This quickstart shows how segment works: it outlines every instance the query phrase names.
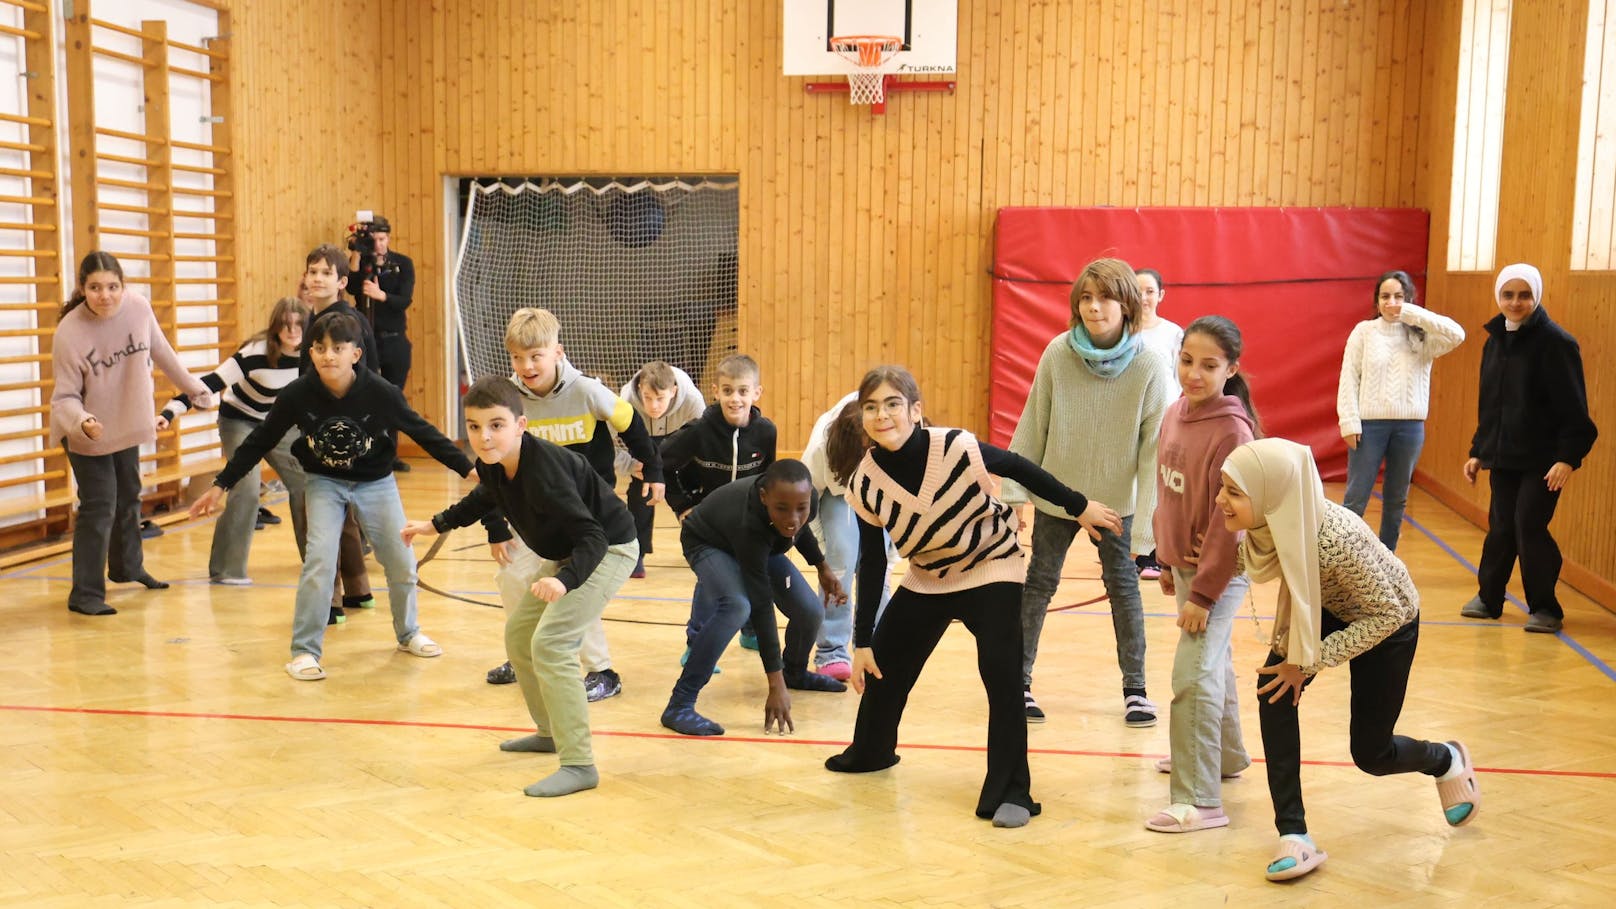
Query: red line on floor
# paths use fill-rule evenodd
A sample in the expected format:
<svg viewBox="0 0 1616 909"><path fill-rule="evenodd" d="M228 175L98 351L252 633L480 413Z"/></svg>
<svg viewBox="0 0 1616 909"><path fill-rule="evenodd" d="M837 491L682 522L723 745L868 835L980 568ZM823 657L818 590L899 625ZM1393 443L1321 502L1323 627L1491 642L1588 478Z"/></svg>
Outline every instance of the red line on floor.
<svg viewBox="0 0 1616 909"><path fill-rule="evenodd" d="M337 717L312 717L44 706L0 704L0 711L147 718L201 719L415 728L526 733L531 728L475 724ZM655 739L688 742L781 744L846 747L847 741L798 738L792 735L739 736L731 735L704 737L667 733L593 730L593 735L616 738ZM1492 767L1476 767L1478 772L1494 774L1600 779L1616 779L1616 772L1582 771ZM1161 753L1116 752L1069 749L1029 748L1029 754L1058 756L1145 759L1162 757ZM983 753L986 749L982 746L950 745L905 742L900 744L901 749ZM1302 761L1306 766L1353 767L1352 761ZM1255 758L1253 763L1264 763L1263 759Z"/></svg>

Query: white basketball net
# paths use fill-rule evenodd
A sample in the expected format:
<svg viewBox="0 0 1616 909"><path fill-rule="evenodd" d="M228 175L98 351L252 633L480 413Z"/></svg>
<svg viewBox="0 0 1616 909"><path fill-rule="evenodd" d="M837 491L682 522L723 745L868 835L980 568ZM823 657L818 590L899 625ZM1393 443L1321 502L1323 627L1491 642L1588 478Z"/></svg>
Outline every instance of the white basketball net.
<svg viewBox="0 0 1616 909"><path fill-rule="evenodd" d="M511 314L520 307L543 307L558 316L565 352L576 368L606 380L614 392L647 361L661 359L689 373L701 388L710 387L709 366L735 350L739 182L726 176L646 179L566 178L523 181L480 179L467 189L464 228L454 274L455 316L465 374L470 379L512 372L503 336Z"/></svg>
<svg viewBox="0 0 1616 909"><path fill-rule="evenodd" d="M885 73L878 68L904 46L902 38L894 36L847 36L832 38L830 42L833 51L861 68L848 74L850 102L855 105L867 105L881 103L884 99Z"/></svg>

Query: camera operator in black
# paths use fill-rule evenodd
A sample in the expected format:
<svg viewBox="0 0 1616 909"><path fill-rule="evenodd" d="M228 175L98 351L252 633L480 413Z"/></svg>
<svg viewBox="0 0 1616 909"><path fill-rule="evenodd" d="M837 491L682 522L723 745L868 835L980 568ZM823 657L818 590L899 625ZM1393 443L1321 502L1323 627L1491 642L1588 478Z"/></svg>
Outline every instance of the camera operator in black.
<svg viewBox="0 0 1616 909"><path fill-rule="evenodd" d="M348 282L358 310L369 318L376 338L381 377L403 391L411 367L412 346L407 334L406 311L412 301L415 279L413 263L409 257L390 250L390 224L385 217L377 216L366 224L359 225L349 243L352 276ZM398 460L394 470L407 471L408 465Z"/></svg>
<svg viewBox="0 0 1616 909"><path fill-rule="evenodd" d="M386 218L378 216L369 223L369 232L374 244L373 261L367 264L363 250L354 248L358 243L350 243L351 290L356 300L356 308L370 318L378 342L381 374L388 382L402 389L410 369L412 349L407 333L406 311L412 301L415 279L413 261L408 257L390 250L390 225ZM365 267L373 265L373 271Z"/></svg>

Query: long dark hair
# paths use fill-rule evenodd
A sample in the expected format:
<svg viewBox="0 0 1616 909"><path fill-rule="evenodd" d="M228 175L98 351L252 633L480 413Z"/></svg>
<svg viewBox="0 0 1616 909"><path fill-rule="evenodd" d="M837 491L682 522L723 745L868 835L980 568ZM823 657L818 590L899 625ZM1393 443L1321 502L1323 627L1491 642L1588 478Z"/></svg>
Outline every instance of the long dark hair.
<svg viewBox="0 0 1616 909"><path fill-rule="evenodd" d="M1240 330L1232 320L1218 315L1208 315L1194 319L1185 330L1185 337L1195 334L1205 334L1217 344L1230 364L1237 364L1243 352L1243 339ZM1252 400L1250 385L1243 371L1229 377L1225 382L1222 394L1236 396L1240 401L1254 425L1254 438L1263 438L1262 423Z"/></svg>
<svg viewBox="0 0 1616 909"><path fill-rule="evenodd" d="M58 316L58 321L87 300L84 286L89 276L95 273L105 271L116 275L120 283L124 282L124 272L118 260L108 252L97 250L86 255L81 262L77 274L77 283L72 295L64 304Z"/></svg>
<svg viewBox="0 0 1616 909"><path fill-rule="evenodd" d="M861 400L855 399L844 406L827 428L825 453L828 467L833 480L838 484L845 487L871 444L862 427L861 416Z"/></svg>
<svg viewBox="0 0 1616 909"><path fill-rule="evenodd" d="M1407 272L1400 270L1392 270L1384 273L1376 280L1373 292L1373 319L1382 318L1379 301L1380 289L1387 280L1397 280L1405 293L1405 304L1417 304L1417 292L1412 278ZM1403 323L1401 327L1411 348L1419 350L1425 341L1426 333L1423 329Z"/></svg>

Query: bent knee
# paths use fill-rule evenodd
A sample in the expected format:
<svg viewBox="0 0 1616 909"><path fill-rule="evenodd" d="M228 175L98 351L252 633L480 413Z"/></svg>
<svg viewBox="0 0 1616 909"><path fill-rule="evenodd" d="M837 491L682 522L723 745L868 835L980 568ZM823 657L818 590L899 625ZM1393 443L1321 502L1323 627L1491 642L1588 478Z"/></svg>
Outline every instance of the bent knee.
<svg viewBox="0 0 1616 909"><path fill-rule="evenodd" d="M1394 755L1389 747L1369 748L1353 747L1351 754L1354 764L1362 771L1370 775L1379 776L1389 775L1396 772L1393 759Z"/></svg>

